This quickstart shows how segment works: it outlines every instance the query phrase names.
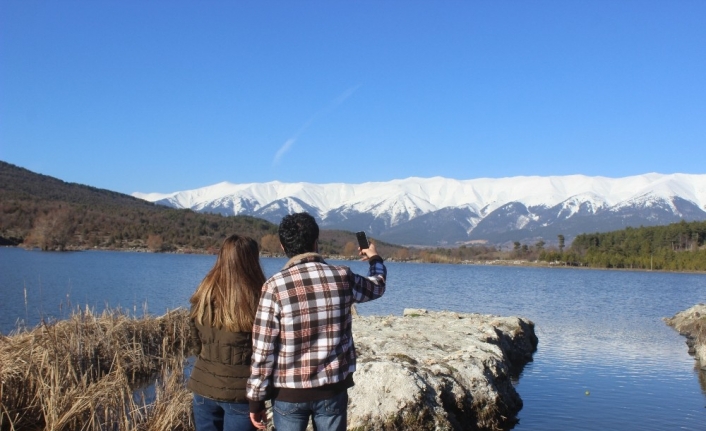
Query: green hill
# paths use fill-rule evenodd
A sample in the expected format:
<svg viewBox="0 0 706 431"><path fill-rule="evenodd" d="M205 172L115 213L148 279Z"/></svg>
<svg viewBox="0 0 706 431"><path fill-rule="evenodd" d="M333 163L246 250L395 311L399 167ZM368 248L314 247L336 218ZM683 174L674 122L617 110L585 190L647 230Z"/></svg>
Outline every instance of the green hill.
<svg viewBox="0 0 706 431"><path fill-rule="evenodd" d="M207 251L218 247L224 238L231 233L238 233L259 239L266 235L276 233L276 226L264 220L246 216L226 217L210 214L199 214L189 210L177 210L155 205L128 195L84 185L66 182L0 161L0 244L38 247L47 250L85 249L89 248L148 249L155 251L181 250L186 251Z"/></svg>

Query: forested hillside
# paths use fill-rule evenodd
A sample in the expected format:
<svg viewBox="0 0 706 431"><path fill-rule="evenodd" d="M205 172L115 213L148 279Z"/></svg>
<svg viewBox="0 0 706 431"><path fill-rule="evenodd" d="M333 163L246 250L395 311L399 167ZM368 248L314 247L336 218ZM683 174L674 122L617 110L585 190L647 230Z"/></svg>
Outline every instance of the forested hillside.
<svg viewBox="0 0 706 431"><path fill-rule="evenodd" d="M198 214L188 210L176 210L163 207L123 194L78 184L65 182L55 178L40 174L0 161L0 245L22 245L50 250L80 249L91 248L142 248L154 251L180 250L189 251L205 251L218 247L223 238L232 233L248 235L258 239L276 232L276 226L266 221L250 217L225 217L209 214Z"/></svg>
<svg viewBox="0 0 706 431"><path fill-rule="evenodd" d="M706 248L704 241L706 237L706 222L683 222L662 226L654 226L626 229L612 232L584 234L577 236L566 252L548 251L540 255L540 259L551 261L555 260L592 267L667 270L693 270L702 271L706 270Z"/></svg>

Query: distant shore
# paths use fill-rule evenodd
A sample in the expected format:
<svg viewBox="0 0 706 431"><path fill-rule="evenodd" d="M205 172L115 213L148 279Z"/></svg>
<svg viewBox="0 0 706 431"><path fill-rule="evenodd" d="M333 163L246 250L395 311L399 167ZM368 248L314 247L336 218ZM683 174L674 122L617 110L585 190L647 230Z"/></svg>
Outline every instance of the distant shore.
<svg viewBox="0 0 706 431"><path fill-rule="evenodd" d="M595 267L567 264L563 262L554 262L532 261L520 259L469 260L441 262L418 259L408 259L402 260L389 257L385 261L401 263L426 264L474 265L479 266L499 266L545 268L555 268L595 270L673 273L706 274L706 270L701 271L691 270L665 270L659 269ZM173 254L214 255L218 252L200 249L180 249L168 251L154 251L147 248L139 247L112 248L108 247L96 247L90 248L83 247L79 248L68 248L60 252L108 251L142 253ZM330 255L324 254L325 259L348 261L355 261L360 260L359 256ZM287 258L284 254L261 253L259 257L268 258ZM5 245L0 247L19 248L31 251L39 251L38 247L30 249L19 245Z"/></svg>

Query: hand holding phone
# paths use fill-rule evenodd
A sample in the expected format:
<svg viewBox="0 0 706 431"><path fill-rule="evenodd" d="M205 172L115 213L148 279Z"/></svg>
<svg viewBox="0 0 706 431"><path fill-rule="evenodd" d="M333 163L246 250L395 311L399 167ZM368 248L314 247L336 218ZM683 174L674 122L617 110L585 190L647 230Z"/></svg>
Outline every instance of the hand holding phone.
<svg viewBox="0 0 706 431"><path fill-rule="evenodd" d="M358 241L358 244L361 250L369 248L369 244L368 240L364 231L358 231L360 232L356 232L356 237Z"/></svg>

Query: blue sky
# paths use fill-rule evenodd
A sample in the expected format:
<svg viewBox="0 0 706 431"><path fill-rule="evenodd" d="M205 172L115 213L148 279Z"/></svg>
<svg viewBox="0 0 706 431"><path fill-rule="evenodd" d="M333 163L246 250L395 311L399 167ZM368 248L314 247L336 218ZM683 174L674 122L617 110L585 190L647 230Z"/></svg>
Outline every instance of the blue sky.
<svg viewBox="0 0 706 431"><path fill-rule="evenodd" d="M383 181L414 176L464 179L526 175L584 175L618 177L647 173L706 173L706 1L320 1L4 1L0 2L0 160L64 180L122 192L170 192L201 187L223 181L241 183L273 181L321 183Z"/></svg>

